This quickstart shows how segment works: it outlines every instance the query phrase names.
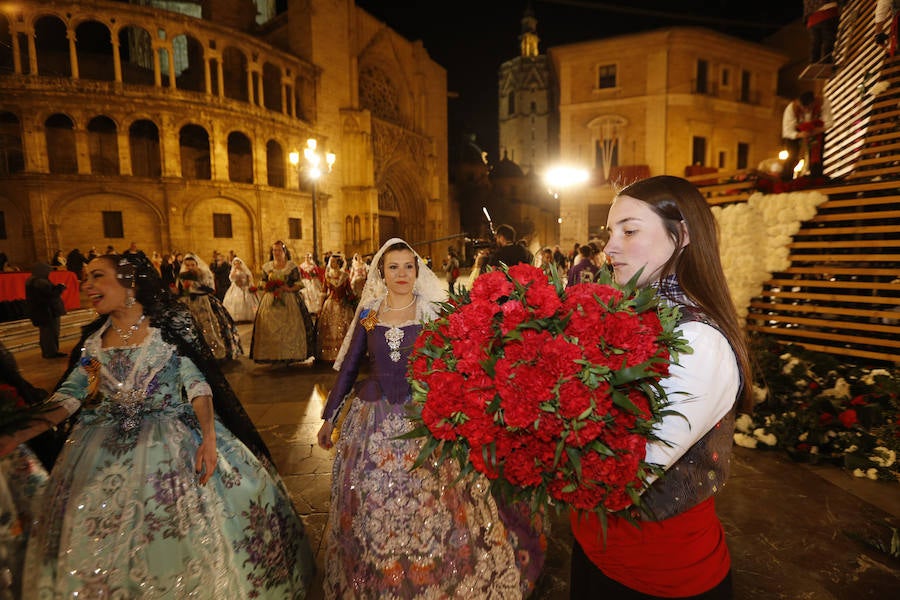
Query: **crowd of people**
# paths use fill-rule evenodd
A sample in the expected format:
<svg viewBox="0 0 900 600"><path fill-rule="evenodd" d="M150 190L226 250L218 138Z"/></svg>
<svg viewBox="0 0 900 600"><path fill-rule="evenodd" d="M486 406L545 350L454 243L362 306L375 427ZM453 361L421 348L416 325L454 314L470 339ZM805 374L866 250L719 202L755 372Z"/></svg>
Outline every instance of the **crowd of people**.
<svg viewBox="0 0 900 600"><path fill-rule="evenodd" d="M0 510L25 523L17 543L21 597L182 597L305 598L313 584L315 564L303 520L297 513L266 446L224 375L219 348L233 354L241 343L224 335L232 312L254 322L249 358L261 363L292 363L322 354L338 373L324 406L317 444L334 453L329 522L323 540L325 598L525 598L532 594L543 568L547 546L543 512L493 496L487 478L450 462L416 462L423 440L411 437L409 359L419 334L443 311L454 284L464 285L450 251L440 278L406 240L392 238L367 261L331 253L321 270L309 255L298 265L282 240L274 241L258 282L241 258L231 257L227 289L197 254L183 254L169 284L163 273L167 257L147 257L142 251L102 254L86 263L82 288L98 315L74 347L67 369L46 402L47 412L16 429L0 431L0 490L13 486L19 494L0 496ZM680 328L691 348L659 383L674 403L645 445L647 460L667 470L644 491L641 504L652 509L627 518L572 513L571 597L733 599L730 556L713 500L727 478L736 406L750 402L748 353L722 271L714 218L702 195L685 179L660 175L633 184L616 195L608 220L609 242L578 245L567 256L558 248L543 248L533 257L506 224L496 230L497 247L477 254L469 282L492 269L526 263L565 273L567 286L593 281L601 269L610 269L616 283L655 289L663 302L681 308ZM67 438L41 465L28 445L56 424ZM11 367L1 383L33 396ZM321 299L307 292L309 280L321 282ZM18 475L32 472L27 489Z"/></svg>

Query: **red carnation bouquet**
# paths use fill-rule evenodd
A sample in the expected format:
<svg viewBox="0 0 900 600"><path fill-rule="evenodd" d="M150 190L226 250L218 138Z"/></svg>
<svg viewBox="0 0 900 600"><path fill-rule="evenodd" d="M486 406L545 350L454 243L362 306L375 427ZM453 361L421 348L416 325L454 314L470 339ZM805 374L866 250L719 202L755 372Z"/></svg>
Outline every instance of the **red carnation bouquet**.
<svg viewBox="0 0 900 600"><path fill-rule="evenodd" d="M626 286L616 286L605 271L600 283L584 283L565 288L554 266L549 276L537 267L523 264L482 274L471 289L452 294L441 317L425 325L415 345L410 364L415 429L406 437L425 437L418 461L456 459L464 474L476 470L491 479L492 489L508 501L528 501L535 512L547 504L597 513L605 522L605 514L618 513L630 519L632 506L640 507L640 495L651 475L662 475L662 468L645 462L645 444L656 439L653 428L667 411L668 401L659 383L679 354L691 351L675 329L679 310L659 302L654 289L637 290L634 279Z"/></svg>
<svg viewBox="0 0 900 600"><path fill-rule="evenodd" d="M286 284L283 280L275 278L274 279L270 279L265 282L264 290L272 294L273 296L273 305L284 305L284 299L280 296L284 293Z"/></svg>

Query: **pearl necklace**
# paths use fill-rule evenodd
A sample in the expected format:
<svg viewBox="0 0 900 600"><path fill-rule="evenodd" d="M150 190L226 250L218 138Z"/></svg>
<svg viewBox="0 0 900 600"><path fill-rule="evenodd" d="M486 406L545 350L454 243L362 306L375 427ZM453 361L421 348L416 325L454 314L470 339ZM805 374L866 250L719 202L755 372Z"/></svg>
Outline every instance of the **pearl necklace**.
<svg viewBox="0 0 900 600"><path fill-rule="evenodd" d="M384 303L386 311L401 311L407 309L413 305L417 301L417 296L414 294L411 301L406 305L402 307L398 308L391 307L388 302L388 299L386 298Z"/></svg>
<svg viewBox="0 0 900 600"><path fill-rule="evenodd" d="M127 343L130 339L139 329L145 318L145 314L142 314L139 319L125 330L121 329L113 322L112 318L110 318L110 323L123 342Z"/></svg>

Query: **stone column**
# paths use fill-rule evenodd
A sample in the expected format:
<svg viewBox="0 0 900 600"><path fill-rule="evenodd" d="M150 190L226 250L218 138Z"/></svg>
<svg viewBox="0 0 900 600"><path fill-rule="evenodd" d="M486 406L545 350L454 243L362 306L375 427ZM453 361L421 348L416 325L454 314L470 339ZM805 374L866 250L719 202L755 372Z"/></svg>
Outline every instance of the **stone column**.
<svg viewBox="0 0 900 600"><path fill-rule="evenodd" d="M121 84L123 80L122 75L122 70L120 52L120 48L118 36L111 33L111 40L113 51L114 73L114 78L117 83Z"/></svg>
<svg viewBox="0 0 900 600"><path fill-rule="evenodd" d="M28 31L28 47L30 66L30 74L34 75L38 75L38 67L37 54L35 40L35 34L33 29Z"/></svg>
<svg viewBox="0 0 900 600"><path fill-rule="evenodd" d="M10 30L13 53L14 73L18 75L22 74L21 63L21 51L19 46L18 33L19 33L14 27L12 21L10 24Z"/></svg>
<svg viewBox="0 0 900 600"><path fill-rule="evenodd" d="M151 43L151 49L153 53L154 82L155 87L161 87L161 67L159 57L159 48Z"/></svg>
<svg viewBox="0 0 900 600"><path fill-rule="evenodd" d="M69 44L69 53L70 59L71 77L74 79L79 79L79 73L77 53L76 38L75 31L67 27L67 36Z"/></svg>

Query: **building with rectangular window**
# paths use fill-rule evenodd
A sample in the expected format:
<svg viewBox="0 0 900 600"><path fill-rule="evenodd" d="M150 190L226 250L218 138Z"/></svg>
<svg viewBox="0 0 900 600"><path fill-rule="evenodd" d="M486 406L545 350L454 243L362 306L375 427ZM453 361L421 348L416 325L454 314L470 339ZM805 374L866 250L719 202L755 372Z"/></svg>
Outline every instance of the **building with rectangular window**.
<svg viewBox="0 0 900 600"><path fill-rule="evenodd" d="M763 160L777 155L781 145L780 124L784 101L777 96L779 69L788 63L788 56L776 50L703 28L677 27L553 47L548 50L557 84L559 131L559 162L587 168L591 173L590 184L560 195L560 241L564 248L602 234L609 203L617 190L638 178L663 174L683 176L716 169L728 171L755 167Z"/></svg>

